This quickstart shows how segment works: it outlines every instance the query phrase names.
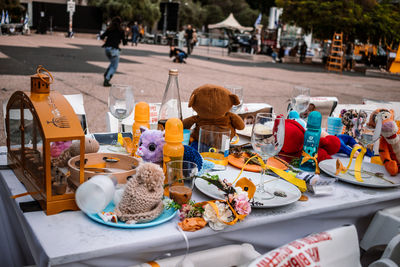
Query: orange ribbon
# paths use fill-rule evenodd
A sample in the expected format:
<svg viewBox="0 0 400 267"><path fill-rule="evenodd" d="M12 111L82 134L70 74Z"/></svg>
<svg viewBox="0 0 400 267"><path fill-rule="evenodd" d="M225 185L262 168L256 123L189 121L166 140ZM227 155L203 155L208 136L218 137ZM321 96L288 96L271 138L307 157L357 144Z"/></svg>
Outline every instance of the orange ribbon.
<svg viewBox="0 0 400 267"><path fill-rule="evenodd" d="M316 174L320 174L320 170L318 165L318 161L317 160L318 154L317 154L313 157L309 155L309 154L304 151L302 151L302 154L303 158L300 164L301 165L302 165L309 160L313 160L315 162L316 168L315 172Z"/></svg>
<svg viewBox="0 0 400 267"><path fill-rule="evenodd" d="M233 207L232 207L228 201L224 200L211 200L213 201L208 201L197 203L196 202L196 206L203 206L207 204L209 204L214 210L218 219L225 224L229 225L233 225L237 223L238 220L244 220L247 215L244 214L242 215L237 214L237 213ZM234 220L230 221L232 222L227 222L221 219L221 217L220 217L217 205L216 206L215 201L218 201L222 203L227 203L230 209L234 216Z"/></svg>

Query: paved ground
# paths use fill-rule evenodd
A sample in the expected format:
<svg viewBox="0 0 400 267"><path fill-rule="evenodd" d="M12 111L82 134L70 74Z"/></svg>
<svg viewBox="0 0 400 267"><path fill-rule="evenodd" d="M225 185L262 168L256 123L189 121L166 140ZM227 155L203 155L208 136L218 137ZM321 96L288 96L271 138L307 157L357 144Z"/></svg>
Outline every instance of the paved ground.
<svg viewBox="0 0 400 267"><path fill-rule="evenodd" d="M186 64L173 63L168 56L168 46L144 45L140 43L138 47L127 46L123 48L118 72L110 82L134 85L135 97L137 101L160 102L168 76L168 68L179 68L179 80L183 101L187 101L193 89L205 83L226 84L238 84L244 87L244 102L265 102L273 105L278 112L284 113L293 86L298 85L310 87L312 96L336 96L341 103L361 103L363 98L382 100L400 101L400 81L366 77L362 74L352 73L335 74L326 72L321 65L275 64L269 61L254 61L229 57L222 49L195 48L193 56L188 59ZM9 36L0 36L0 100L5 103L15 90L30 90L30 77L40 63L50 70L55 78L52 88L64 94L84 93L85 107L91 132L105 131L105 116L107 109L108 88L102 86L104 70L109 65L100 41L91 36L85 36L68 39L59 33L53 35ZM5 144L3 122L0 126L0 146Z"/></svg>

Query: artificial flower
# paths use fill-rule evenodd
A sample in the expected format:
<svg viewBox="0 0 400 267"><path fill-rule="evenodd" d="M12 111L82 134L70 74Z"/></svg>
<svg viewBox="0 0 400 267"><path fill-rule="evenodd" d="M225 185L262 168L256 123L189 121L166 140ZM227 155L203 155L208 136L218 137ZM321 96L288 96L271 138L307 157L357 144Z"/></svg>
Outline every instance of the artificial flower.
<svg viewBox="0 0 400 267"><path fill-rule="evenodd" d="M216 213L213 208L210 204L206 204L204 208L203 218L204 218L207 223L208 221L209 227L216 231L221 230L222 230L228 225L223 222L223 221L228 222L232 220L232 213L228 206L225 204L218 201L215 202L215 203L218 209L219 217L217 217Z"/></svg>
<svg viewBox="0 0 400 267"><path fill-rule="evenodd" d="M247 193L245 194L238 194L236 198L235 199L235 203L234 208L236 212L240 215L246 215L250 214L251 210L251 208L250 204L248 200Z"/></svg>

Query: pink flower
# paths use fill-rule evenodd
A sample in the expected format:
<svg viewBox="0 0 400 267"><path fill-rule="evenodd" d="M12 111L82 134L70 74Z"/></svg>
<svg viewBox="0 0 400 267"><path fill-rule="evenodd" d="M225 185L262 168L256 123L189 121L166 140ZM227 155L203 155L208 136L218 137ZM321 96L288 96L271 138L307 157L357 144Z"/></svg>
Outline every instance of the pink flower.
<svg viewBox="0 0 400 267"><path fill-rule="evenodd" d="M251 210L251 207L247 197L245 194L241 194L237 196L235 200L235 207L234 207L237 213L241 215L246 215L250 214Z"/></svg>

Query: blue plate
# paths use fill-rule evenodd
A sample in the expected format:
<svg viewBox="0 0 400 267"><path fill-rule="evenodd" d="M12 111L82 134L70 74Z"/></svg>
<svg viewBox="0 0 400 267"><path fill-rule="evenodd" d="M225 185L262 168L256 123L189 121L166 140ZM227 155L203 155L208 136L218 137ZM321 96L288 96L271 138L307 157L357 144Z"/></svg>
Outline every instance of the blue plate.
<svg viewBox="0 0 400 267"><path fill-rule="evenodd" d="M107 222L103 221L97 214L86 214L88 217L95 221L105 225L114 227L123 228L128 228L132 229L137 228L145 228L155 226L161 224L170 220L176 215L178 211L176 210L170 209L166 209L164 206L164 210L159 217L149 222L143 223L131 224L127 224L123 222L119 221L117 222L119 223ZM114 203L112 202L103 210L106 212L113 212L115 207Z"/></svg>

